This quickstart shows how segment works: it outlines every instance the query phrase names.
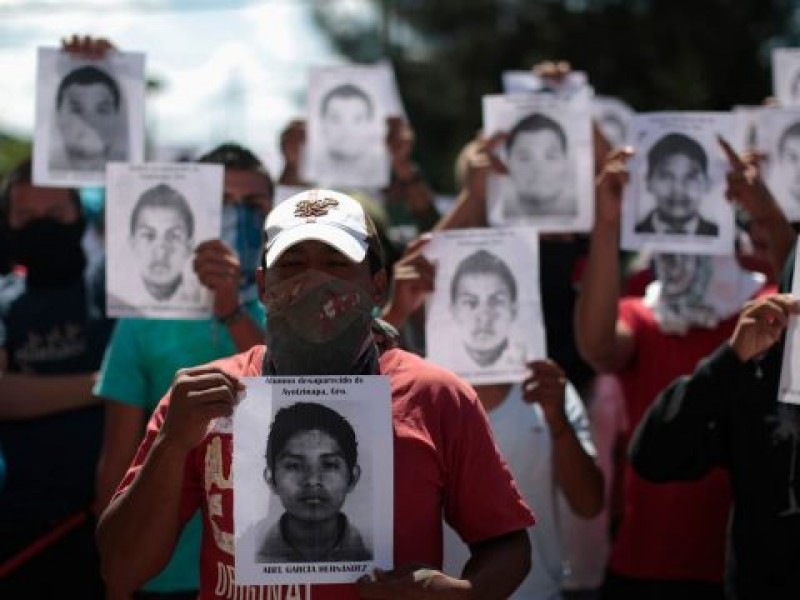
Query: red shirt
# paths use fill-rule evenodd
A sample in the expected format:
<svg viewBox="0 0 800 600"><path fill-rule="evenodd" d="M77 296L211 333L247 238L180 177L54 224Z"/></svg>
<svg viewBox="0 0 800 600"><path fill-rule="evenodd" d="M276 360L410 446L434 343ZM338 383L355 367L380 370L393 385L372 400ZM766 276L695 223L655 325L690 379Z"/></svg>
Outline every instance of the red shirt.
<svg viewBox="0 0 800 600"><path fill-rule="evenodd" d="M487 418L472 388L451 373L405 351L393 349L382 354L379 371L390 378L394 436L394 556L397 567L415 561L440 569L442 557L441 514L469 544L529 527L534 520L492 438ZM181 519L185 522L198 507L202 510L204 527L201 551L201 599L264 598L316 600L357 598L353 585L293 585L241 588L234 584L232 434L212 432L188 455L182 495ZM148 453L165 418L169 402L169 394L160 403L148 426L146 436L117 493L130 486ZM261 376L264 347L258 346L249 351L212 363L238 376Z"/></svg>

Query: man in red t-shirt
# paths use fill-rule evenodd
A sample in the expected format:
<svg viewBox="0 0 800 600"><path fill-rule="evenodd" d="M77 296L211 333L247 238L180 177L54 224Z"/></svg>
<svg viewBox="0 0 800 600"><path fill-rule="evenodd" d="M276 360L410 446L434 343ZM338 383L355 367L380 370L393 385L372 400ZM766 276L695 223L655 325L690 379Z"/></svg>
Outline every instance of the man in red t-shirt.
<svg viewBox="0 0 800 600"><path fill-rule="evenodd" d="M613 152L598 179L596 191L596 216L591 235L589 256L576 312L576 338L581 355L599 372L617 373L625 394L630 432L638 423L658 393L676 377L693 371L697 363L731 335L741 306L762 288L764 278L739 268L731 258L712 258L689 256L657 256L657 280L642 298L619 298L620 267L618 253L622 190L628 178L625 163L631 151L626 149ZM645 481L626 463L624 469L623 513L613 544L604 598L723 598L724 545L731 497L727 473L717 468L698 481L658 484ZM762 224L773 218L780 220L773 201L753 202L762 183L725 143L721 142L731 162L728 196L760 212L755 216ZM728 294L713 293L722 282L728 286Z"/></svg>
<svg viewBox="0 0 800 600"><path fill-rule="evenodd" d="M268 310L266 345L204 366L180 371L152 418L137 456L97 528L105 575L133 589L162 568L184 524L196 509L202 510L201 598L292 598L317 600L355 598L505 598L514 590L530 568L530 546L525 529L534 521L491 437L487 419L472 389L452 374L398 348L378 350L371 311L385 293L386 278L372 225L359 204L348 196L325 190L308 190L281 203L267 218L265 255L259 275L260 295ZM245 375L386 374L391 388L394 441L394 555L397 568L388 572L379 571L351 585L237 586L234 578L233 529L232 432L213 419L231 416ZM441 573L441 514L471 547L472 556L460 576Z"/></svg>

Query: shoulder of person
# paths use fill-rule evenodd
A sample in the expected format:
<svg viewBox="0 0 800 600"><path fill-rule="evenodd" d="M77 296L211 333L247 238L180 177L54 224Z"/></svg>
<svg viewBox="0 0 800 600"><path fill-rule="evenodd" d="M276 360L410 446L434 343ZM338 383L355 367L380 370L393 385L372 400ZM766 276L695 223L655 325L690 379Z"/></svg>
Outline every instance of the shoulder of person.
<svg viewBox="0 0 800 600"><path fill-rule="evenodd" d="M477 402L477 397L472 387L465 381L451 371L417 355L399 348L395 348L385 352L380 358L381 374L389 376L393 388L400 387L410 387L412 394L424 395L432 399L441 399L447 396L457 399L473 401Z"/></svg>

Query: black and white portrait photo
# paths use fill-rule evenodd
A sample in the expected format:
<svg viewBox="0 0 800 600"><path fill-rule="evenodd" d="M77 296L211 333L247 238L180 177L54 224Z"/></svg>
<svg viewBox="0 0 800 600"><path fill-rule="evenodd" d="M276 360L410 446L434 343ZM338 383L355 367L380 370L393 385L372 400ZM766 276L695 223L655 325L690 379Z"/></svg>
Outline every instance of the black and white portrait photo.
<svg viewBox="0 0 800 600"><path fill-rule="evenodd" d="M588 228L593 210L592 191L591 118L587 104L581 103L581 109L575 109L576 103L549 96L536 95L535 96L490 96L484 98L484 125L487 136L502 135L501 142L493 149L505 172L491 172L488 185L490 223L494 225L528 225L549 231L577 231Z"/></svg>
<svg viewBox="0 0 800 600"><path fill-rule="evenodd" d="M248 387L246 400L259 402L258 406L246 403L238 407L234 420L235 445L234 458L237 572L241 556L243 569L256 579L278 581L268 575L298 573L291 565L304 565L305 581L326 581L307 574L329 572L340 577L335 581L353 581L359 571L352 564L373 564L385 550L376 549L376 534L381 539L377 544L385 548L392 520L376 529L376 520L385 517L377 503L386 501L381 486L391 475L391 463L377 465L374 453L384 451L376 434L386 433L384 445L391 444L390 421L372 431L377 414L388 414L389 400L385 382L369 380L366 386L356 384L352 377L343 377L340 397L332 400L325 397L340 378L306 378L301 385L298 378L272 386L259 381ZM358 400L366 394L376 391L386 397L384 405L366 409ZM239 434L257 447L239 443ZM341 579L341 573L350 574L350 579ZM240 477L246 484L239 486Z"/></svg>
<svg viewBox="0 0 800 600"><path fill-rule="evenodd" d="M544 332L542 323L538 277L538 237L534 229L515 229L462 230L437 234L426 249L426 254L437 262L435 291L430 300L426 323L427 355L431 360L449 368L472 383L501 383L521 380L527 361L544 355Z"/></svg>
<svg viewBox="0 0 800 600"><path fill-rule="evenodd" d="M775 48L772 52L772 64L773 94L781 107L793 107L800 106L800 48Z"/></svg>
<svg viewBox="0 0 800 600"><path fill-rule="evenodd" d="M606 96L597 96L592 99L593 115L595 121L612 148L618 148L624 146L627 142L631 121L635 113L628 104L617 98Z"/></svg>
<svg viewBox="0 0 800 600"><path fill-rule="evenodd" d="M210 293L198 281L192 266L195 247L202 241L219 237L221 224L222 171L217 165L177 164L160 164L135 165L112 163L108 168L106 231L108 250L106 268L108 310L110 315L173 318L204 318L211 314Z"/></svg>
<svg viewBox="0 0 800 600"><path fill-rule="evenodd" d="M54 49L39 49L38 61L37 98L34 167L34 179L41 185L95 185L104 181L106 164L110 162L141 161L143 157L143 121L144 59L142 54L113 52L104 60L88 61Z"/></svg>
<svg viewBox="0 0 800 600"><path fill-rule="evenodd" d="M765 151L768 159L765 170L766 180L776 199L790 221L800 220L800 107L795 108L773 108L763 111L759 126L763 142L761 149Z"/></svg>
<svg viewBox="0 0 800 600"><path fill-rule="evenodd" d="M661 113L637 116L634 120L636 154L629 164L631 180L626 189L626 198L623 208L623 244L647 243L649 247L663 251L727 254L733 252L733 230L734 218L732 208L724 197L727 163L716 137L718 133L734 130L734 120L730 114L698 113Z"/></svg>
<svg viewBox="0 0 800 600"><path fill-rule="evenodd" d="M306 171L306 179L320 184L369 188L383 187L389 183L389 157L386 145L387 117L391 114L390 107L396 107L397 95L392 91L393 79L386 67L349 66L312 69L308 91L308 133Z"/></svg>

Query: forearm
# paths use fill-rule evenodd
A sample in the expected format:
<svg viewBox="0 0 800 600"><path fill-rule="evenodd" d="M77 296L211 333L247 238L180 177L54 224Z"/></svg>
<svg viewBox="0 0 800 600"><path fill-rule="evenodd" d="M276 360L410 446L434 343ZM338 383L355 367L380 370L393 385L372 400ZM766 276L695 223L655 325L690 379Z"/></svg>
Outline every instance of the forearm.
<svg viewBox="0 0 800 600"><path fill-rule="evenodd" d="M98 514L105 509L125 474L134 457L142 436L145 420L145 414L141 408L130 406L110 400L105 400L105 409L103 443L97 468L96 483L96 509Z"/></svg>
<svg viewBox="0 0 800 600"><path fill-rule="evenodd" d="M95 405L101 402L91 393L96 373L86 373L70 375L35 375L7 372L0 375L0 420L19 420L30 419Z"/></svg>
<svg viewBox="0 0 800 600"><path fill-rule="evenodd" d="M661 392L636 429L629 447L629 457L636 471L644 478L655 481L690 480L701 477L722 461L721 448L722 425L720 419L724 404L735 393L734 388L742 383L738 374L747 367L741 363L729 346L725 344L699 364L693 375L679 378Z"/></svg>
<svg viewBox="0 0 800 600"><path fill-rule="evenodd" d="M460 194L452 210L446 216L445 214L433 228L437 231L468 228L475 228L486 227L488 223L486 214L485 203L480 202L473 198L467 190L463 190Z"/></svg>
<svg viewBox="0 0 800 600"><path fill-rule="evenodd" d="M594 517L602 510L604 503L604 489L603 476L593 457L588 454L579 440L572 426L567 424L563 432L553 440L553 461L557 485L562 492L572 510L576 515L586 518Z"/></svg>
<svg viewBox="0 0 800 600"><path fill-rule="evenodd" d="M595 226L591 236L589 252L581 286L581 290L576 302L575 321L575 331L577 347L584 358L597 372L614 371L623 366L616 348L616 332L618 312L620 271L618 252L618 229L607 226Z"/></svg>
<svg viewBox="0 0 800 600"><path fill-rule="evenodd" d="M236 320L230 323L220 325L226 327L236 347L239 352L247 351L254 346L264 342L264 331L249 314L243 312L242 316Z"/></svg>
<svg viewBox="0 0 800 600"><path fill-rule="evenodd" d="M157 438L140 472L127 490L113 500L100 519L97 530L97 539L102 561L103 573L105 580L123 589L136 589L144 582L158 573L169 560L181 528L179 513L186 451L171 445L162 438Z"/></svg>
<svg viewBox="0 0 800 600"><path fill-rule="evenodd" d="M306 185L301 176L297 167L293 165L286 165L284 168L278 180L279 185L302 187L305 187Z"/></svg>
<svg viewBox="0 0 800 600"><path fill-rule="evenodd" d="M471 557L464 567L462 577L470 582L472 589L470 598L483 600L504 599L509 597L520 584L531 569L531 547L527 531L522 529L471 547Z"/></svg>

